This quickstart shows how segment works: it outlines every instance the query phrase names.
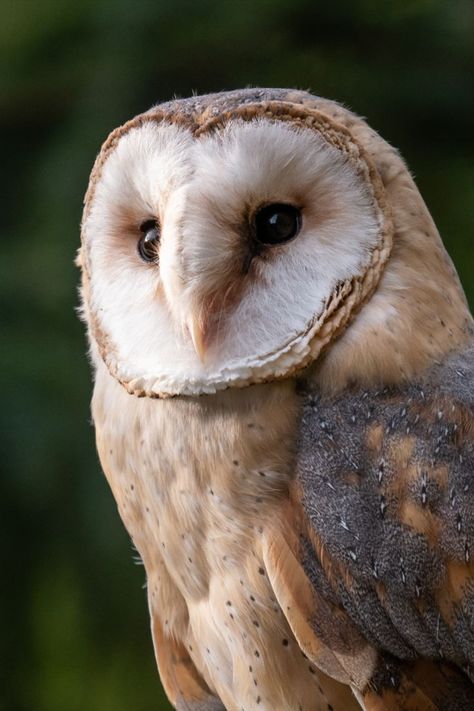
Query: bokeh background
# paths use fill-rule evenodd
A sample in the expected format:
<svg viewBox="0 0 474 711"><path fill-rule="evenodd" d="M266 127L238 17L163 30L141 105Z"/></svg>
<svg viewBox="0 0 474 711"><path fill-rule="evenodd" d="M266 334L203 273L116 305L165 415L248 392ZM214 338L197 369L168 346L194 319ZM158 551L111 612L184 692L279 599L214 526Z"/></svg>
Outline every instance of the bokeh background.
<svg viewBox="0 0 474 711"><path fill-rule="evenodd" d="M172 96L252 85L300 87L340 100L361 114L406 157L459 271L472 305L474 301L474 190L473 131L474 5L471 0L266 0L227 2L223 0L30 0L1 0L0 45L1 209L1 427L0 530L3 561L0 572L1 618L0 708L9 711L148 711L168 708L156 673L148 625L143 568L134 565L133 552L98 464L89 414L90 382L83 329L76 316L78 274L72 262L78 245L82 198L95 154L109 130L156 102Z"/></svg>

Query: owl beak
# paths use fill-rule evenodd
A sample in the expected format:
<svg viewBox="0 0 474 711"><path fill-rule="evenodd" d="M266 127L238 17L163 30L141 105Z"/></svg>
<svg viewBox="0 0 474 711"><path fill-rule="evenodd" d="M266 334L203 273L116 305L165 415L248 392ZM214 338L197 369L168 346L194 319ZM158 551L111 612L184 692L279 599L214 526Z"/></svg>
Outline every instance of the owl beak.
<svg viewBox="0 0 474 711"><path fill-rule="evenodd" d="M198 319L190 319L187 324L188 328L193 344L195 350L201 362L204 363L207 349L206 347L205 336L201 325Z"/></svg>

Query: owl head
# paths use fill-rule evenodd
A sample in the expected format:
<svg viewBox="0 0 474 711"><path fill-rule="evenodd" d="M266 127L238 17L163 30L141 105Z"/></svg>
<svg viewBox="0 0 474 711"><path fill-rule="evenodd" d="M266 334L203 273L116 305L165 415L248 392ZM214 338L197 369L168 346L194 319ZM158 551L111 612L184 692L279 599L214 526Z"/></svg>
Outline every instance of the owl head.
<svg viewBox="0 0 474 711"><path fill-rule="evenodd" d="M93 169L85 201L80 257L83 273L82 300L94 358L103 360L112 375L131 393L153 397L201 394L294 376L317 364L325 382L333 382L382 367L410 371L402 339L411 338L416 363L446 347L446 339L436 336L430 346L416 347L416 339L426 332L426 314L406 316L417 300L430 299L436 318L447 309L440 307L440 282L455 306L462 302L463 315L454 326L466 331L466 307L461 290L418 191L397 153L360 119L340 106L302 92L279 90L247 90L174 101L155 107L112 132L104 144ZM324 354L331 344L331 360Z"/></svg>

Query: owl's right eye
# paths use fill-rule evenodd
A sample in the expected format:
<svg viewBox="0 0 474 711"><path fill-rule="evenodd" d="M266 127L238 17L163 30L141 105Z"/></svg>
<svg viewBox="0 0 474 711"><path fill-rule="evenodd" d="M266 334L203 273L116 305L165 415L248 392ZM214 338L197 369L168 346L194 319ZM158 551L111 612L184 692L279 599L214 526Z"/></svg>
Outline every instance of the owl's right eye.
<svg viewBox="0 0 474 711"><path fill-rule="evenodd" d="M154 220L146 220L140 227L142 235L138 243L138 251L141 258L147 262L155 262L158 258L158 251L160 239L160 229L158 223Z"/></svg>

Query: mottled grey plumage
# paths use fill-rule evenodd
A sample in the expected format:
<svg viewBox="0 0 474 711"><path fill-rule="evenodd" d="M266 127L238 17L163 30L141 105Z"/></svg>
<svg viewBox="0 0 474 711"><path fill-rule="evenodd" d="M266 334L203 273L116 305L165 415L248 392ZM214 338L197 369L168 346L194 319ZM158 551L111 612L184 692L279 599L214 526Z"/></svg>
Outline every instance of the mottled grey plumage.
<svg viewBox="0 0 474 711"><path fill-rule="evenodd" d="M229 111L235 108L258 102L277 101L290 101L297 104L314 103L319 97L303 91L288 89L262 88L249 88L225 92L218 92L202 95L198 95L185 98L181 98L158 104L159 109L173 115L177 113L184 114L188 116L200 116L205 113L211 116L216 116L224 111Z"/></svg>
<svg viewBox="0 0 474 711"><path fill-rule="evenodd" d="M466 350L431 368L422 379L405 386L363 391L357 389L326 401L303 385L301 393L304 402L300 430L297 483L304 512L324 554L323 569L319 554L306 535L304 541L304 569L326 605L317 611L313 624L318 635L334 647L336 634L331 616L327 614L332 607L342 606L347 614L347 630L337 629L338 645L345 634L352 648L355 629L381 652L381 660L390 662L395 689L400 682L399 660L412 660L418 656L448 661L457 666L467 676L457 675L458 701L445 702L444 709L472 708L474 688L467 679L474 681L474 581L470 575L474 550L474 347ZM383 676L373 683L380 690L387 680ZM330 574L332 560L339 575ZM457 581L465 587L455 589Z"/></svg>

